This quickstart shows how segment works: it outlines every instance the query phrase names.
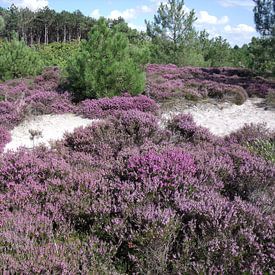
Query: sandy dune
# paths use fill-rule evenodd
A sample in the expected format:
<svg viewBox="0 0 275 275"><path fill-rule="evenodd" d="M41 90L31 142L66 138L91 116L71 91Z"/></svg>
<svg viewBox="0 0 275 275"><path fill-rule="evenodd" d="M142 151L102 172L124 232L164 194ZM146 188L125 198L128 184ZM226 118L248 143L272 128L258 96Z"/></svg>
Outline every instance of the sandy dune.
<svg viewBox="0 0 275 275"><path fill-rule="evenodd" d="M221 103L217 104L205 103L200 103L190 107L178 107L173 110L166 112L162 114L162 120L165 121L170 118L178 114L183 113L188 113L192 114L195 121L198 125L203 126L207 128L214 134L220 136L224 136L239 129L246 124L254 123L255 124L262 123L266 123L267 127L275 132L275 110L269 110L259 106L263 99L256 98L252 98L247 100L244 104L239 106L231 103Z"/></svg>

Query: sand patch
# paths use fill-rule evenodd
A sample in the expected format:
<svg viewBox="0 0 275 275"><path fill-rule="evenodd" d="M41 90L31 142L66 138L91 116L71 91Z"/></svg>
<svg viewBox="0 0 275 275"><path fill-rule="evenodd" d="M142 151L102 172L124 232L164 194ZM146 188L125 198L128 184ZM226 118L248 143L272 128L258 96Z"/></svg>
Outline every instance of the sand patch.
<svg viewBox="0 0 275 275"><path fill-rule="evenodd" d="M84 127L93 124L96 120L85 119L80 117L73 114L63 114L59 115L45 115L37 116L31 119L25 121L16 127L11 131L11 135L12 139L10 143L8 143L4 149L4 151L11 150L16 150L20 147L32 148L41 144L49 146L52 141L56 141L61 139L66 132L71 133L77 128L82 126ZM30 131L36 131L41 133L41 136L37 135L32 141Z"/></svg>
<svg viewBox="0 0 275 275"><path fill-rule="evenodd" d="M275 109L267 109L260 106L264 99L256 98L250 98L242 105L237 105L230 103L219 103L215 104L211 103L201 103L193 104L193 106L185 106L172 108L168 111L164 112L161 117L162 121L164 122L176 115L182 113L190 113L193 117L195 122L199 125L207 128L214 134L218 136L225 136L241 128L246 124L254 123L252 124L266 123L266 125L270 130L275 131Z"/></svg>

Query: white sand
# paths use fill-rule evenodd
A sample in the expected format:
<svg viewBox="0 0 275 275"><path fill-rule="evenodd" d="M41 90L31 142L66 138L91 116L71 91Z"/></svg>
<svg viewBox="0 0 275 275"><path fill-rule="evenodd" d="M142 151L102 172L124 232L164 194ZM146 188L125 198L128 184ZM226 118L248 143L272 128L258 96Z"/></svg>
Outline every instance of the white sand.
<svg viewBox="0 0 275 275"><path fill-rule="evenodd" d="M77 128L82 126L84 127L90 125L94 122L99 120L95 120L85 119L80 117L73 114L63 114L61 115L43 115L35 117L29 120L24 121L23 123L16 127L11 131L12 141L5 147L4 151L11 150L15 150L20 147L33 148L33 146L37 146L42 143L48 147L52 141L56 141L62 139L65 132L71 133ZM33 142L30 138L31 136L29 130L37 130L42 133L42 137L36 137Z"/></svg>
<svg viewBox="0 0 275 275"><path fill-rule="evenodd" d="M262 107L260 107L256 104L261 103L261 99L254 98L246 101L243 105L239 106L234 104L228 103L213 104L209 103L199 103L190 107L181 107L175 106L168 112L162 114L161 119L161 125L164 126L166 121L176 115L182 113L188 113L192 114L195 121L198 125L206 127L214 134L220 136L224 136L233 132L244 126L246 124L255 123L253 124L266 123L267 127L274 131L275 131L275 110L266 110ZM84 127L100 120L92 120L82 118L73 114L63 114L61 115L44 115L35 117L22 123L11 131L12 141L6 145L4 151L11 150L15 150L21 147L32 148L42 143L50 147L51 142L62 139L65 132L71 133L77 128L82 126ZM42 137L36 137L32 142L31 137L30 130L37 130L42 133Z"/></svg>
<svg viewBox="0 0 275 275"><path fill-rule="evenodd" d="M162 121L164 122L176 115L182 113L190 113L193 117L195 122L199 125L207 128L214 134L220 136L224 136L229 134L241 128L246 124L250 124L251 123L256 124L261 123L265 123L268 128L275 131L275 110L266 110L262 107L256 105L260 103L264 100L257 98L252 98L247 100L244 104L239 106L234 104L228 103L221 103L216 105L208 103L200 103L194 106L170 111L162 115Z"/></svg>

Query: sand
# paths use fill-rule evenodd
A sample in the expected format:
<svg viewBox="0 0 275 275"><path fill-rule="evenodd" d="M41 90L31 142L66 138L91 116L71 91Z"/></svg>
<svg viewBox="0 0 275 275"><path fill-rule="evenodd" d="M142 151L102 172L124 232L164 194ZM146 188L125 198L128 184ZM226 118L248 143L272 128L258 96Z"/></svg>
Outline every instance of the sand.
<svg viewBox="0 0 275 275"><path fill-rule="evenodd" d="M214 134L222 137L227 135L241 128L246 124L252 124L266 123L267 128L271 130L275 131L275 109L266 109L260 106L264 99L254 98L250 98L242 105L237 105L230 103L219 103L215 104L211 103L199 103L192 106L178 107L172 108L169 111L162 114L161 118L164 123L169 119L178 114L183 113L190 113L193 117L195 122L199 125L207 128Z"/></svg>
<svg viewBox="0 0 275 275"><path fill-rule="evenodd" d="M30 149L42 143L43 144L49 147L51 142L54 141L60 140L66 132L71 133L77 128L82 126L84 127L93 124L96 120L85 119L80 117L73 114L63 114L59 115L45 115L37 116L25 121L13 129L11 132L12 139L10 143L8 143L4 149L4 152L11 150L16 150L20 147L24 147ZM32 142L31 137L30 130L36 130L41 132L41 137L37 136Z"/></svg>
<svg viewBox="0 0 275 275"><path fill-rule="evenodd" d="M208 128L215 135L223 137L241 128L246 124L255 123L253 124L265 123L268 128L275 131L275 110L261 107L262 99L257 98L253 98L247 100L244 104L239 106L231 103L202 103L182 105L181 106L172 104L169 109L162 113L160 117L160 124L163 128L167 120L180 113L190 113L198 125ZM65 132L71 133L77 128L82 126L84 127L92 124L99 120L84 119L73 114L63 114L61 115L45 115L34 117L25 121L11 131L12 141L6 145L4 151L12 150L16 150L21 147L29 148L30 149L41 144L43 144L49 147L52 142L62 139ZM41 132L41 137L37 136L34 140L31 140L30 130L37 130Z"/></svg>

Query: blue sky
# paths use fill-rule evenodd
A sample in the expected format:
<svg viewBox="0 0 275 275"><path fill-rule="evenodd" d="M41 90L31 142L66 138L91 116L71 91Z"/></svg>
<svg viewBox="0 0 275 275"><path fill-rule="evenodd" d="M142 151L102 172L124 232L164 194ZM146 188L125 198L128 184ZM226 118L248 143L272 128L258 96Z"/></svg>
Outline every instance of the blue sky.
<svg viewBox="0 0 275 275"><path fill-rule="evenodd" d="M195 9L198 20L196 22L197 29L206 29L212 37L220 35L225 38L233 45L241 45L250 41L252 36L257 36L255 29L253 18L253 0L185 0L186 10ZM89 15L95 17L103 16L111 18L115 18L120 16L124 17L131 27L141 30L145 29L144 19L152 20L155 13L160 2L165 2L165 0L130 0L132 1L122 0L73 0L0 0L0 6L7 7L14 2L17 6L24 7L28 7L34 10L47 5L52 8L58 11L64 10L73 11L77 9L81 10L85 15Z"/></svg>

